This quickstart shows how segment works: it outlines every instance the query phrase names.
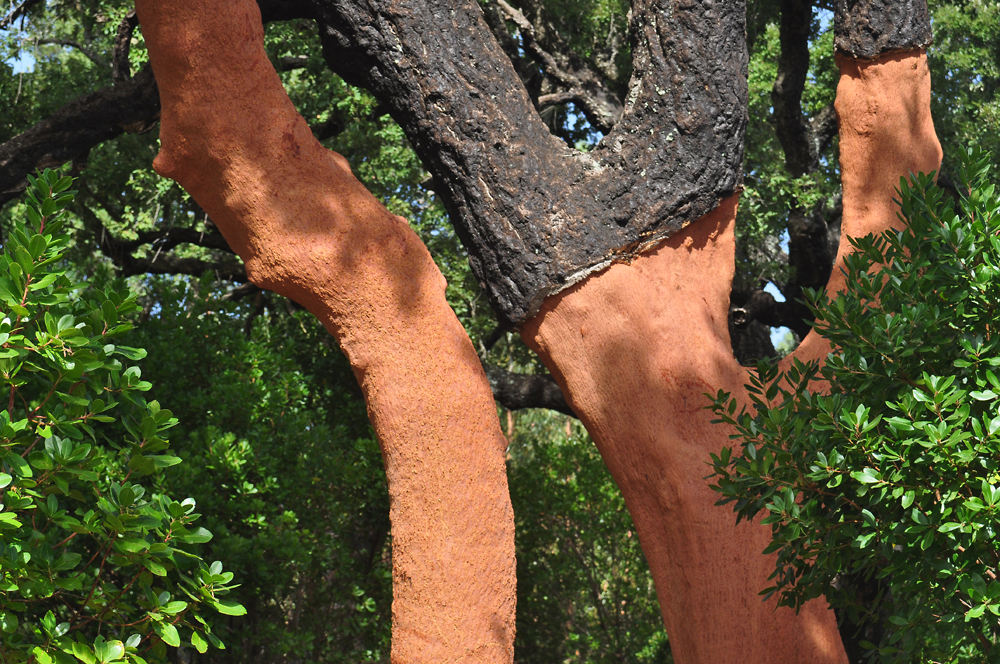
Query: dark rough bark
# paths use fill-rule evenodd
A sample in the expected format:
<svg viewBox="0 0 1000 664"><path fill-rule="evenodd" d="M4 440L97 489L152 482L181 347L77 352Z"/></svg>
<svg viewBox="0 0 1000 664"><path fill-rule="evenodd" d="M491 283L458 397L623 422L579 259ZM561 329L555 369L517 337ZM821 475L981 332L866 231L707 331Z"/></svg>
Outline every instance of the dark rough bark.
<svg viewBox="0 0 1000 664"><path fill-rule="evenodd" d="M770 338L771 328L757 320L750 320L746 325L738 327L733 324L731 315L729 325L733 354L739 363L744 366L753 366L762 359L778 360L778 355Z"/></svg>
<svg viewBox="0 0 1000 664"><path fill-rule="evenodd" d="M593 153L576 153L550 134L538 116L509 59L488 29L479 5L471 0L313 0L328 65L348 80L371 90L390 110L433 175L439 192L470 255L470 262L503 325L516 324L531 316L545 298L615 259L624 260L712 210L739 183L746 112L746 54L742 2L729 3L638 0L633 4L632 31L634 73L622 118Z"/></svg>
<svg viewBox="0 0 1000 664"><path fill-rule="evenodd" d="M908 50L927 47L933 42L929 13L926 0L834 0L835 24L835 46L840 53L861 59L873 59L884 53L895 50Z"/></svg>
<svg viewBox="0 0 1000 664"><path fill-rule="evenodd" d="M554 379L549 375L536 375L512 373L484 363L483 367L495 398L498 403L509 410L517 410L525 408L548 408L575 417L576 415L568 405L560 388Z"/></svg>
<svg viewBox="0 0 1000 664"><path fill-rule="evenodd" d="M35 169L56 166L67 162L85 159L91 148L126 132L140 133L154 127L159 115L159 98L152 72L147 68L132 78L72 101L44 120L0 146L0 206L24 191L26 175Z"/></svg>

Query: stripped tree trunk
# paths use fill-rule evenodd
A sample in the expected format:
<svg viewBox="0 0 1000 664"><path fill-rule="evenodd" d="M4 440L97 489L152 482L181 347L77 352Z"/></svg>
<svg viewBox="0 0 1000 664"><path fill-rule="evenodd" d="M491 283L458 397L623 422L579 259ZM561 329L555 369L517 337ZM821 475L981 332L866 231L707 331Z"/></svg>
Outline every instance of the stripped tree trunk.
<svg viewBox="0 0 1000 664"><path fill-rule="evenodd" d="M521 328L522 336L551 369L595 441L624 496L652 570L676 662L847 662L832 613L820 599L807 604L798 616L791 610L760 602L755 593L771 584L766 579L774 569L773 558L759 555L770 541L769 528L750 523L734 528L732 513L714 506L716 497L704 481L709 455L728 443L729 429L711 424L705 394L725 389L750 404L744 389L748 376L732 356L726 318L733 273L735 198L629 264L616 265L547 300L540 314ZM843 289L842 260L851 247L845 237L877 233L899 223L892 197L901 175L938 169L941 153L930 117L930 86L924 53L899 51L870 62L841 57L837 107L841 123L841 165L844 181L844 237L828 290ZM824 357L831 349L824 339L811 333L793 356L805 361Z"/></svg>
<svg viewBox="0 0 1000 664"><path fill-rule="evenodd" d="M512 659L515 591L512 517L504 466L505 443L487 380L468 337L444 298L445 281L422 244L404 220L390 214L352 175L344 158L321 147L292 105L265 54L260 14L253 0L214 2L203 0L139 0L138 10L162 101L161 151L154 164L159 173L179 181L207 212L245 263L251 281L296 300L317 316L340 343L366 396L369 414L382 447L390 494L394 585L392 658L398 662L508 662Z"/></svg>
<svg viewBox="0 0 1000 664"><path fill-rule="evenodd" d="M387 105L429 167L501 322L515 326L551 369L591 434L624 494L653 573L676 662L788 664L847 662L832 613L820 599L796 613L758 600L773 562L759 554L769 540L768 528L750 523L737 528L704 482L709 455L728 442L728 430L711 424L704 394L723 389L742 395L746 374L732 356L727 321L734 255L733 233L746 113L746 57L742 3L634 0L631 27L634 73L619 121L592 154L575 153L548 133L474 0L315 0L301 3L318 23L329 65L349 80L367 87ZM392 502L394 574L394 662L511 661L513 616L512 522L503 469L504 442L479 362L443 297L443 280L414 234L363 190L340 157L321 148L290 104L262 50L259 12L250 0L226 3L139 1L139 12L163 101L162 149L155 167L180 182L210 214L259 286L288 295L313 311L339 340L361 383L383 448ZM895 222L891 188L907 171L937 169L941 156L929 115L929 86L924 55L930 32L923 0L890 3L843 0L836 9L842 78L838 94L846 235L882 230ZM825 356L826 341L810 336L796 354L805 359ZM836 267L829 288L843 286Z"/></svg>

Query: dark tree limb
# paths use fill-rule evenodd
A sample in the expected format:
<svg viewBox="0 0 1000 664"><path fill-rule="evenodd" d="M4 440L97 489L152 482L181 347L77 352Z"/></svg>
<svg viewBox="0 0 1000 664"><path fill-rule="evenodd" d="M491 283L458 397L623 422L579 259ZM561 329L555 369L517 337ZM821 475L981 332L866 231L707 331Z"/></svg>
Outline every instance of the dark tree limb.
<svg viewBox="0 0 1000 664"><path fill-rule="evenodd" d="M773 109L773 118L777 136L784 152L786 168L794 178L814 170L819 155L813 148L814 143L811 139L810 128L802 114L801 99L809 68L809 39L812 9L811 0L781 0L781 15L779 31L780 54L776 78L773 85L771 97Z"/></svg>
<svg viewBox="0 0 1000 664"><path fill-rule="evenodd" d="M921 49L927 48L932 42L932 33L929 13L926 0L834 0L835 47L838 52L853 58L870 60L890 51Z"/></svg>
<svg viewBox="0 0 1000 664"><path fill-rule="evenodd" d="M763 290L755 290L746 301L739 305L730 306L730 319L732 324L738 328L746 327L753 321L757 321L769 327L787 327L797 332L802 328L802 319L796 319L798 313L793 303L787 301L781 302L777 301L771 293ZM809 330L808 325L804 329Z"/></svg>
<svg viewBox="0 0 1000 664"><path fill-rule="evenodd" d="M509 410L517 410L527 408L546 408L577 417L567 403L559 386L550 375L517 374L483 363L483 367L485 371L496 401Z"/></svg>
<svg viewBox="0 0 1000 664"><path fill-rule="evenodd" d="M261 291L261 289L251 282L248 281L232 289L224 295L222 297L223 300L234 301L238 301L244 298L255 294Z"/></svg>
<svg viewBox="0 0 1000 664"><path fill-rule="evenodd" d="M0 30L6 29L13 24L16 20L22 16L33 6L39 4L41 0L24 0L8 14L0 20Z"/></svg>
<svg viewBox="0 0 1000 664"><path fill-rule="evenodd" d="M37 168L54 167L70 161L83 160L93 147L126 132L140 133L153 127L158 120L160 109L158 92L151 70L145 68L133 78L74 100L44 120L0 146L0 205L20 195L26 185L25 176Z"/></svg>
<svg viewBox="0 0 1000 664"><path fill-rule="evenodd" d="M832 103L819 111L814 117L809 120L810 130L810 136L814 153L817 157L823 153L830 145L833 138L839 133L838 120L834 106Z"/></svg>
<svg viewBox="0 0 1000 664"><path fill-rule="evenodd" d="M243 263L235 259L214 261L208 261L197 258L189 258L179 257L172 254L166 254L158 257L148 258L137 258L129 256L122 256L116 263L122 276L129 276L146 274L181 275L200 277L206 273L214 274L216 278L236 282L246 281L247 277Z"/></svg>
<svg viewBox="0 0 1000 664"><path fill-rule="evenodd" d="M199 277L206 272L214 273L219 278L240 283L248 281L242 261L236 258L221 234L216 231L204 232L183 228L160 229L140 232L135 240L122 238L110 232L90 206L79 199L73 209L84 222L90 232L94 242L103 255L110 259L123 276L146 274L180 274ZM227 255L208 260L199 258L181 257L174 255L170 250L183 243L223 252ZM82 180L79 184L81 191L94 202L98 199ZM147 244L150 248L152 255L137 257L132 254ZM111 203L101 205L110 215L117 216L120 211Z"/></svg>
<svg viewBox="0 0 1000 664"><path fill-rule="evenodd" d="M293 70L305 68L308 63L308 56L302 55L298 56L286 56L279 58L277 62L275 62L275 69L280 72L292 71Z"/></svg>
<svg viewBox="0 0 1000 664"><path fill-rule="evenodd" d="M120 24L114 42L112 64L112 75L114 83L121 83L131 79L132 75L129 59L130 48L134 30L138 25L138 20L135 10L131 9L123 18Z"/></svg>
<svg viewBox="0 0 1000 664"><path fill-rule="evenodd" d="M367 88L388 107L433 176L435 185L470 256L470 262L502 324L508 327L529 318L545 298L615 260L626 260L715 208L720 200L734 193L740 178L747 100L743 2L693 2L675 8L650 0L634 0L631 27L635 71L621 120L593 152L582 155L548 132L512 63L491 31L477 2L468 0L312 0L328 65L349 82Z"/></svg>

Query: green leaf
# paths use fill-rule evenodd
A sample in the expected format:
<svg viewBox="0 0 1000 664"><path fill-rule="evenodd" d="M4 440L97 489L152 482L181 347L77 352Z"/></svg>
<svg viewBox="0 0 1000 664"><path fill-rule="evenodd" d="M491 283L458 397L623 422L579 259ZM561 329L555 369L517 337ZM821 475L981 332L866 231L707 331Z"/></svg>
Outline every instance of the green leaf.
<svg viewBox="0 0 1000 664"><path fill-rule="evenodd" d="M0 512L0 530L11 530L21 528L23 525L12 512Z"/></svg>
<svg viewBox="0 0 1000 664"><path fill-rule="evenodd" d="M175 626L169 623L155 623L154 628L166 644L175 647L180 647L180 640L178 632Z"/></svg>
<svg viewBox="0 0 1000 664"><path fill-rule="evenodd" d="M860 472L855 471L851 473L851 477L864 484L872 484L881 481L881 478L877 471L871 468L865 468Z"/></svg>
<svg viewBox="0 0 1000 664"><path fill-rule="evenodd" d="M34 657L39 664L52 664L53 660L46 651L42 650L40 647L36 646L31 652Z"/></svg>
<svg viewBox="0 0 1000 664"><path fill-rule="evenodd" d="M212 533L203 527L199 527L188 534L180 536L181 541L192 544L198 544L210 541L213 537Z"/></svg>
<svg viewBox="0 0 1000 664"><path fill-rule="evenodd" d="M90 647L82 643L74 642L71 647L72 649L72 654L79 660L85 664L97 664L97 660L93 652Z"/></svg>
<svg viewBox="0 0 1000 664"><path fill-rule="evenodd" d="M160 607L160 612L167 614L175 614L184 611L188 606L187 602L176 600L178 601L172 601Z"/></svg>
<svg viewBox="0 0 1000 664"><path fill-rule="evenodd" d="M198 652L202 654L206 653L208 648L208 644L200 634L198 631L192 631L191 640L191 644Z"/></svg>
<svg viewBox="0 0 1000 664"><path fill-rule="evenodd" d="M33 476L33 472L27 462L19 455L13 452L8 452L4 457L4 461L10 466L16 475L29 478Z"/></svg>
<svg viewBox="0 0 1000 664"><path fill-rule="evenodd" d="M247 611L241 604L231 600L219 600L215 601L211 601L211 603L220 613L233 616L239 616L246 615Z"/></svg>
<svg viewBox="0 0 1000 664"><path fill-rule="evenodd" d="M141 561L144 567L157 576L165 577L167 574L166 566L151 558L143 558Z"/></svg>

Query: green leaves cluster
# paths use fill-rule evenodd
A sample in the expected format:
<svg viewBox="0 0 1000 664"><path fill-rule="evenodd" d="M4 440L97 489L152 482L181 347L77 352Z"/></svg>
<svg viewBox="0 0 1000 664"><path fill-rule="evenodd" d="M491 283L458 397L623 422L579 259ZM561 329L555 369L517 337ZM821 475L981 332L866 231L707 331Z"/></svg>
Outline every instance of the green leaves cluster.
<svg viewBox="0 0 1000 664"><path fill-rule="evenodd" d="M831 301L813 291L806 296L818 329L837 349L821 368L798 363L784 375L765 362L748 386L753 410L742 409L731 395L720 392L712 406L722 422L734 427L740 446L712 457L714 487L743 520L758 517L771 526L773 541L766 551L777 554L773 585L764 594L780 593L781 603L796 607L823 593L850 623L876 627L867 634L881 634L881 642L863 644L882 661L987 661L1000 633L1000 582L997 578L1000 544L996 538L1000 501L1000 192L987 182L989 155L971 149L960 170L964 184L958 202L923 173L900 183L900 202L907 229L851 240L857 252L846 260L847 290Z"/></svg>
<svg viewBox="0 0 1000 664"><path fill-rule="evenodd" d="M193 499L177 502L155 490L160 471L181 461L169 454L164 432L178 422L170 412L142 396L150 387L137 366L124 364L145 357L145 351L115 343L132 325L126 317L138 310L134 296L127 291L100 290L72 282L61 260L68 241L61 213L72 200L71 179L49 170L30 180L25 202L28 224L13 228L0 258L0 495L0 658L5 663L138 663L165 660L167 646L189 645L200 652L223 646L207 620L212 612L241 616L244 607L223 598L233 586L231 573L223 572L221 563L206 565L190 547L211 540L211 533L193 524L199 519Z"/></svg>

